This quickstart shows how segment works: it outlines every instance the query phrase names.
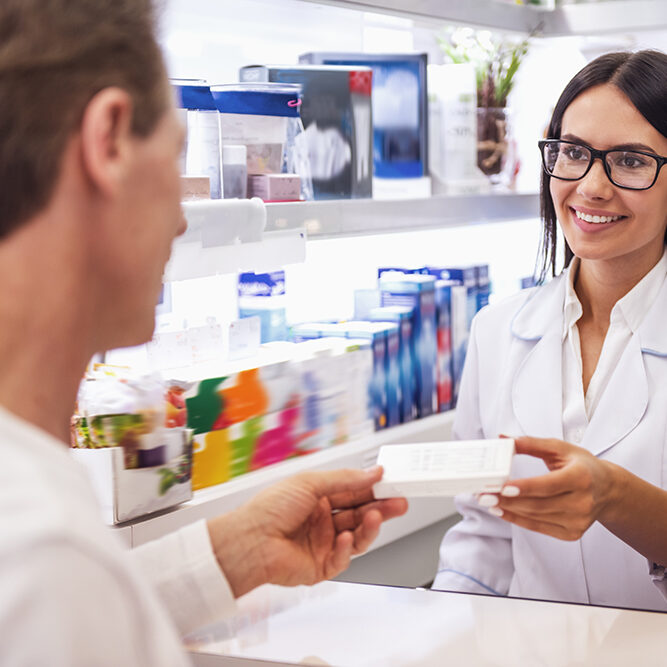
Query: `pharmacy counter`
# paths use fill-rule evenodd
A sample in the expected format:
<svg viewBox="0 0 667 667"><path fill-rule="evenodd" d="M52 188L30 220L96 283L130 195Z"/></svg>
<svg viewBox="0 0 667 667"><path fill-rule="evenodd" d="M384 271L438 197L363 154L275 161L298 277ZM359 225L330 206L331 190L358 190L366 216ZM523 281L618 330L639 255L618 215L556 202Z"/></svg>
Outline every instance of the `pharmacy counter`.
<svg viewBox="0 0 667 667"><path fill-rule="evenodd" d="M239 614L228 622L213 626L187 639L196 667L271 665L276 664L399 667L420 667L450 665L512 667L523 665L550 667L569 665L667 665L667 614L402 588L333 582L325 582L314 587L284 588L265 585L239 600Z"/></svg>

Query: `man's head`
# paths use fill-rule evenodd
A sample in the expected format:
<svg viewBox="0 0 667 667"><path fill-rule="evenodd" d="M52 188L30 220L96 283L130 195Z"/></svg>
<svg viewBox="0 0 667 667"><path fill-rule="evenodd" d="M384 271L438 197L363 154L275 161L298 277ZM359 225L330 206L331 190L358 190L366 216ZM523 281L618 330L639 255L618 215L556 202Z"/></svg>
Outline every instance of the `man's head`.
<svg viewBox="0 0 667 667"><path fill-rule="evenodd" d="M75 232L91 262L88 273L97 303L87 305L95 310L102 333L93 344L105 347L136 343L150 336L160 279L174 235L182 230L177 161L183 137L173 109L161 53L154 34L154 18L151 0L1 0L0 5L0 200L0 244L9 240L46 212L58 211L51 219L80 216L81 223Z"/></svg>

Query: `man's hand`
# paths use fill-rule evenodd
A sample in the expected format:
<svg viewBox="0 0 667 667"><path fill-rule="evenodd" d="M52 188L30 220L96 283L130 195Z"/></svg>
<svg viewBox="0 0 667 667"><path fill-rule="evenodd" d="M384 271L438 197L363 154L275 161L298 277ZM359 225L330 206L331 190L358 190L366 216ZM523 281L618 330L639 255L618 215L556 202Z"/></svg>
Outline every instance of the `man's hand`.
<svg viewBox="0 0 667 667"><path fill-rule="evenodd" d="M543 459L550 472L542 476L515 480L507 483L500 494L485 494L479 498L480 504L489 508L490 512L521 527L565 540L578 540L595 520L602 520L614 489L615 466L592 455L589 451L561 440L520 437L515 440L516 454L526 454Z"/></svg>
<svg viewBox="0 0 667 667"><path fill-rule="evenodd" d="M208 526L214 551L236 597L263 583L287 585L311 584L335 576L348 566L352 555L364 552L375 538L383 521L404 514L407 510L407 500L400 498L374 501L371 486L382 478L382 469L377 467L369 471L347 470L302 473L270 487L233 512L209 521Z"/></svg>

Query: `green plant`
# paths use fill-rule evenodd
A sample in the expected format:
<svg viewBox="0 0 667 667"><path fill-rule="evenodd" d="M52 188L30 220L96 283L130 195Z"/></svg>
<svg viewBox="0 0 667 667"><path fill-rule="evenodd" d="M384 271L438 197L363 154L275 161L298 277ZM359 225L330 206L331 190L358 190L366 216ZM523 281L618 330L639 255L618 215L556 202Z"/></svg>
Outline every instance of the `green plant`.
<svg viewBox="0 0 667 667"><path fill-rule="evenodd" d="M449 61L453 63L471 63L475 66L477 85L477 107L505 107L514 83L514 78L522 61L528 50L529 37L519 42L495 36L490 32L481 30L477 31L469 28L449 29L447 36L438 38L439 44Z"/></svg>

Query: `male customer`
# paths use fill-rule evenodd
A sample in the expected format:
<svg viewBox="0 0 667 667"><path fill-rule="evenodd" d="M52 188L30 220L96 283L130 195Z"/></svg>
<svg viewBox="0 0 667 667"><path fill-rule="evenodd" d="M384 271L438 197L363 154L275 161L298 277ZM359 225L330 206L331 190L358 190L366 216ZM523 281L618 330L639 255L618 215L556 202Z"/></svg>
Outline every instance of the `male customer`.
<svg viewBox="0 0 667 667"><path fill-rule="evenodd" d="M381 470L307 473L268 489L234 512L187 528L133 552L123 551L109 529L101 524L90 485L67 451L68 426L80 378L92 354L109 348L137 344L152 337L154 307L173 239L185 229L180 207L178 159L184 136L173 109L161 54L155 40L150 0L1 0L0 11L0 433L0 665L145 667L188 664L178 636L233 610L233 599L265 581L287 585L316 582L339 572L374 539L382 520L404 513L405 500L372 501L371 485L381 477Z"/></svg>

